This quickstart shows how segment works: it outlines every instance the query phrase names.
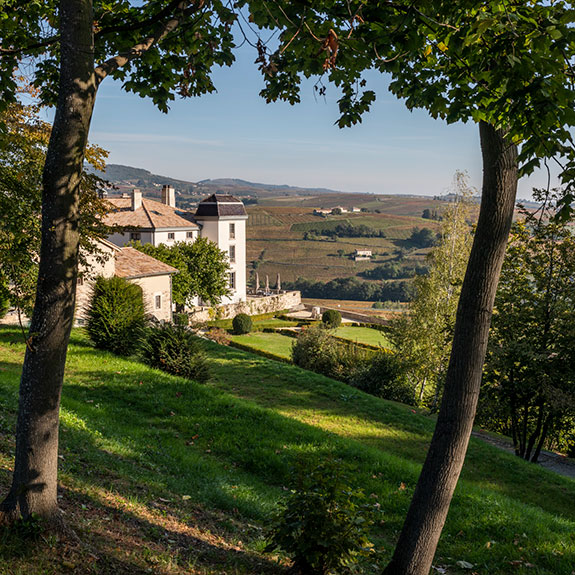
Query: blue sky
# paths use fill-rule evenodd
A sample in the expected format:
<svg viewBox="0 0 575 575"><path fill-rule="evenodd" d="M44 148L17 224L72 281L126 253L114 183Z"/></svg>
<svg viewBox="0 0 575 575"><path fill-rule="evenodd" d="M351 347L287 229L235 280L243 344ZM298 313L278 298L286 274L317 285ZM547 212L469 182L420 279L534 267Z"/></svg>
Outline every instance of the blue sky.
<svg viewBox="0 0 575 575"><path fill-rule="evenodd" d="M328 188L352 192L433 195L447 192L456 169L469 172L472 184L479 188L481 184L481 161L477 126L471 124L448 124L431 119L425 111L409 112L402 103L387 91L387 78L375 74L369 78L371 86L377 93L377 100L360 125L344 129L337 128L334 124L338 116L336 88L328 86L326 98L314 97L313 81L303 85L301 104L294 106L284 103L267 104L257 95L263 84L255 65L253 51L247 47L241 49L234 67L217 70L214 76L218 93L187 100L176 99L167 115L156 110L151 102L121 91L120 85L108 79L101 85L93 119L90 140L110 151L109 162L144 168L154 173L192 181L230 177L265 183ZM520 184L519 197L528 197L532 186L546 184L542 174Z"/></svg>

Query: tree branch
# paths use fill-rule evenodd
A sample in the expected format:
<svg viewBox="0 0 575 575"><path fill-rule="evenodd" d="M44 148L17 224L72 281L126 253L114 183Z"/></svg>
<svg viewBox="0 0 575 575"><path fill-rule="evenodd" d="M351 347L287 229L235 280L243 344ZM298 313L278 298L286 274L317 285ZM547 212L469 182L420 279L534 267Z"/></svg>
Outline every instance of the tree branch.
<svg viewBox="0 0 575 575"><path fill-rule="evenodd" d="M27 46L19 48L5 48L0 45L0 56L5 55L14 55L23 53L48 46L54 44L60 40L60 35L55 35L44 40L38 41Z"/></svg>
<svg viewBox="0 0 575 575"><path fill-rule="evenodd" d="M131 61L142 56L146 52L153 46L160 43L168 34L178 28L183 20L196 13L204 7L204 0L197 0L188 6L188 0L179 0L176 2L171 2L170 7L176 12L170 20L158 26L154 34L148 37L142 42L133 46L127 50L113 57L96 67L95 71L97 86L110 74L129 63ZM158 20L160 12L156 18ZM176 15L179 10L180 14Z"/></svg>

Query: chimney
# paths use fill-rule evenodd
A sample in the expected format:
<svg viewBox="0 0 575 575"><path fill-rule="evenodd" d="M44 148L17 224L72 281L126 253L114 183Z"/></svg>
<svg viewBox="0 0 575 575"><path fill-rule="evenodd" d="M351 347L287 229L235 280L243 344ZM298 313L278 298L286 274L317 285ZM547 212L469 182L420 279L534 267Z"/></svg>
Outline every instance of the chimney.
<svg viewBox="0 0 575 575"><path fill-rule="evenodd" d="M172 186L168 185L164 185L162 188L162 203L171 207L176 207L175 190Z"/></svg>
<svg viewBox="0 0 575 575"><path fill-rule="evenodd" d="M131 205L132 211L136 211L138 209L142 206L142 192L138 189L133 189L132 192L131 198L132 202Z"/></svg>

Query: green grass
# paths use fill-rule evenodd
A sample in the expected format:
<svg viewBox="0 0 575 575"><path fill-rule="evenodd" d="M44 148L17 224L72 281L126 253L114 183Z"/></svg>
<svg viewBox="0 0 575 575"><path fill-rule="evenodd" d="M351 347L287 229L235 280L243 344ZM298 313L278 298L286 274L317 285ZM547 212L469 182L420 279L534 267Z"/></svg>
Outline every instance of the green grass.
<svg viewBox="0 0 575 575"><path fill-rule="evenodd" d="M232 336L232 340L246 346L259 350L265 351L290 360L292 346L294 342L294 338L277 333L272 333L254 332L246 335L236 335Z"/></svg>
<svg viewBox="0 0 575 575"><path fill-rule="evenodd" d="M385 520L373 534L386 559L390 556L412 494L434 425L432 419L408 407L374 398L325 377L235 349L205 342L215 379L203 386L155 371L137 363L94 350L79 330L72 337L62 403L60 454L62 503L68 520L88 547L63 546L51 538L18 550L0 541L0 573L141 573L244 574L285 573L285 568L263 554L263 530L288 485L290 469L300 457L337 457L355 468L354 479L384 510ZM448 573L570 575L575 567L575 482L555 475L473 439L434 563L448 568ZM19 377L24 348L17 331L2 329L0 333L0 485L5 489L9 481ZM474 570L459 569L455 562L462 560L474 564Z"/></svg>
<svg viewBox="0 0 575 575"><path fill-rule="evenodd" d="M335 335L338 337L360 343L373 346L380 346L386 348L393 347L383 332L378 330L366 327L353 327L349 325L341 325L336 331Z"/></svg>

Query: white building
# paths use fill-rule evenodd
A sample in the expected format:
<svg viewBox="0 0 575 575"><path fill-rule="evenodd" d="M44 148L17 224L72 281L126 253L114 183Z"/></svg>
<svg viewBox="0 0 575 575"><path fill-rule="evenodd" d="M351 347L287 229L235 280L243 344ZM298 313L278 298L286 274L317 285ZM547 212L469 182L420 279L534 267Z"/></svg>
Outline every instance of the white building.
<svg viewBox="0 0 575 575"><path fill-rule="evenodd" d="M246 301L246 221L248 217L242 202L233 196L214 194L200 202L195 214L176 209L175 192L171 186L163 186L161 202L144 198L139 190L135 189L129 197L113 198L108 201L116 207L106 218L106 224L121 226L126 231L111 235L108 240L121 247L132 241L138 241L156 246L163 244L169 245L179 241L193 242L199 237L204 237L213 242L228 255L231 269L229 274L230 296L222 298L222 304Z"/></svg>
<svg viewBox="0 0 575 575"><path fill-rule="evenodd" d="M194 219L202 226L200 235L216 243L220 249L228 254L230 266L229 280L231 292L229 297L223 298L222 303L234 303L246 301L247 284L246 279L246 223L248 216L242 202L233 196L214 194L201 201L197 209Z"/></svg>
<svg viewBox="0 0 575 575"><path fill-rule="evenodd" d="M98 247L104 258L88 255L86 265L80 267L76 291L76 307L75 320L79 325L83 325L92 294L93 281L98 276L109 278L113 276L122 277L138 285L142 288L144 303L147 312L160 321L170 321L172 314L172 303L171 276L179 271L176 269L131 247L120 247L110 242L103 240L98 240Z"/></svg>

